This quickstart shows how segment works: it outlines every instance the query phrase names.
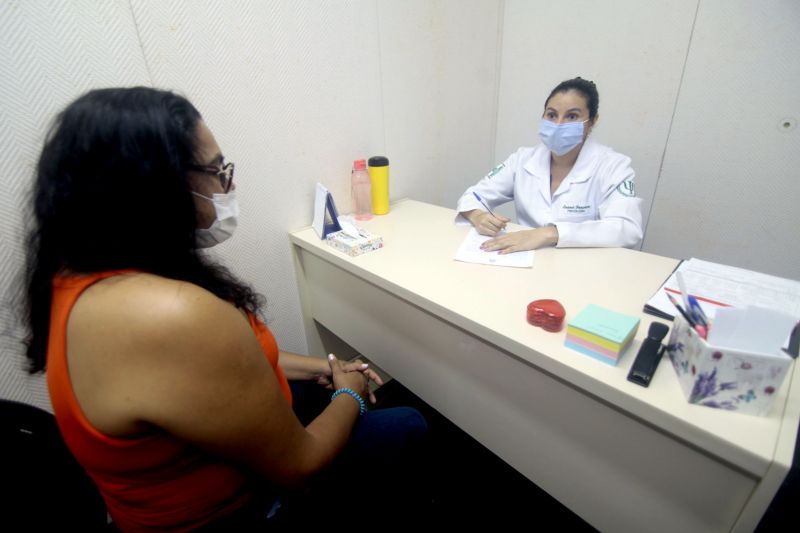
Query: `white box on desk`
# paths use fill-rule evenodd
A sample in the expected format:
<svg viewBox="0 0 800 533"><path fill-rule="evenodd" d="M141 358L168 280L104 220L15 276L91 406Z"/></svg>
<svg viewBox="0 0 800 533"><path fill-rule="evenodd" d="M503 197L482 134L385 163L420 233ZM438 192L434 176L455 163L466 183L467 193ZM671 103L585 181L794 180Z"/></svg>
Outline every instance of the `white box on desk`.
<svg viewBox="0 0 800 533"><path fill-rule="evenodd" d="M354 257L370 251L376 250L383 247L383 242L381 237L373 234L361 228L357 228L360 237L355 238L347 234L343 231L338 231L327 235L326 242L333 247L349 256Z"/></svg>
<svg viewBox="0 0 800 533"><path fill-rule="evenodd" d="M748 414L766 415L794 359L781 352L772 355L752 353L710 345L680 316L676 316L667 346L667 350L685 395L690 403Z"/></svg>

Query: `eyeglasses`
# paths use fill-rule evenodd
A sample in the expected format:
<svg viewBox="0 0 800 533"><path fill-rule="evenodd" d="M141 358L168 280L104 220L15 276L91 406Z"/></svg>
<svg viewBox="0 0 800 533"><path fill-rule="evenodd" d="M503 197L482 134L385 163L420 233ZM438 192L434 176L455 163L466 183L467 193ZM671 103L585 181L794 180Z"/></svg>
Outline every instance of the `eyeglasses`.
<svg viewBox="0 0 800 533"><path fill-rule="evenodd" d="M219 180L221 186L225 193L229 192L232 186L234 174L234 169L235 167L233 162L228 162L227 164L220 166L189 165L188 169L211 175L215 175Z"/></svg>

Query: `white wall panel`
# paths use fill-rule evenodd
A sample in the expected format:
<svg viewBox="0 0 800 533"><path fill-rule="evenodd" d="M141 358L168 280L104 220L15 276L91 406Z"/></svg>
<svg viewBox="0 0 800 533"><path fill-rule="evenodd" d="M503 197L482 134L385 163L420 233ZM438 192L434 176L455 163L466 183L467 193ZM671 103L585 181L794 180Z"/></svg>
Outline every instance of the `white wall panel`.
<svg viewBox="0 0 800 533"><path fill-rule="evenodd" d="M221 260L268 298L267 320L283 349L304 352L306 348L287 231L311 224L315 182L320 181L330 189L341 212L349 211L349 179L353 159L384 151L380 101L377 20L374 1L295 2L275 1L198 2L188 1L132 0L133 8L141 33L143 46L155 86L175 89L185 94L200 110L227 158L236 163L237 196L241 207L241 218L235 237L215 250Z"/></svg>
<svg viewBox="0 0 800 533"><path fill-rule="evenodd" d="M49 409L49 402L41 375L31 377L24 370L24 348L21 341L26 334L21 322L22 317L25 220L30 218L26 209L35 166L47 128L57 112L78 95L92 88L120 85L148 85L149 80L128 3L124 1L81 1L5 0L0 3L0 302L0 396L36 404Z"/></svg>
<svg viewBox="0 0 800 533"><path fill-rule="evenodd" d="M235 161L242 220L236 237L213 252L268 298L267 317L283 348L302 352L306 350L286 232L310 224L314 183L321 180L332 191L342 212L349 211L349 172L353 159L383 153L392 159L392 199L408 196L450 205L475 173L490 165L493 139L499 0L463 2L447 0L409 5L372 0L291 2L245 0L222 2L134 0L105 2L5 2L0 5L0 42L3 46L0 118L12 127L0 131L4 168L24 167L18 178L3 177L0 255L3 267L3 349L17 359L4 357L0 365L21 366L22 334L12 309L21 301L20 285L6 281L19 274L23 260L19 210L47 124L68 101L91 87L142 84L172 89L189 97L200 109L229 159ZM10 385L2 384L2 396L24 396L28 387L8 391L26 378L1 368ZM47 403L39 383L39 403Z"/></svg>
<svg viewBox="0 0 800 533"><path fill-rule="evenodd" d="M268 317L283 348L306 351L286 232L310 223L314 182L321 181L331 190L341 211L349 211L349 171L353 159L383 153L391 160L391 199L409 196L452 205L463 184L453 187L447 177L464 175L463 168L489 165L494 112L494 71L496 63L497 2L419 2L415 4L365 1L311 2L247 2L209 3L133 0L148 63L156 86L179 88L200 108L229 158L237 163L238 192L243 211L237 236L219 249L225 261L269 298Z"/></svg>
<svg viewBox="0 0 800 533"><path fill-rule="evenodd" d="M646 218L655 188L698 0L676 0L661 2L643 2L636 0L597 2L582 0L547 1L506 0L504 19L495 162L501 162L520 146L531 146L538 143L538 127L545 99L559 82L578 76L596 82L600 96L599 122L592 134L596 140L630 157L636 174L637 195L643 198L643 211Z"/></svg>
<svg viewBox="0 0 800 533"><path fill-rule="evenodd" d="M745 0L702 0L698 15L660 181L644 243L644 250L675 257L697 257L800 280L800 247L798 243L798 203L800 199L800 131L797 127L800 111L800 6L796 0L754 2Z"/></svg>
<svg viewBox="0 0 800 533"><path fill-rule="evenodd" d="M498 0L419 0L405 1L379 0L381 75L386 134L386 148L391 166L391 199L410 197L452 208L463 191L491 168L496 116L498 49L502 2Z"/></svg>

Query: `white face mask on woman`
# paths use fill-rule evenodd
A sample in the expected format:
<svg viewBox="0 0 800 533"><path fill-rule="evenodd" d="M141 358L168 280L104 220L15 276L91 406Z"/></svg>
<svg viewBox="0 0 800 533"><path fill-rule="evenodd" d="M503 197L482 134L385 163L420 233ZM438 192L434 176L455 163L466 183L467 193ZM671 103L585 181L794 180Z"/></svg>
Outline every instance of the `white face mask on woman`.
<svg viewBox="0 0 800 533"><path fill-rule="evenodd" d="M232 236L237 226L237 222L239 213L239 207L233 190L227 193L213 193L213 199L195 192L191 193L212 202L215 208L216 218L210 227L206 229L197 228L196 233L196 246L199 248L209 248L226 240Z"/></svg>
<svg viewBox="0 0 800 533"><path fill-rule="evenodd" d="M539 130L539 135L543 143L556 155L561 156L567 153L573 149L583 141L584 131L584 125L588 120L581 122L574 122L558 124L544 119L542 119Z"/></svg>

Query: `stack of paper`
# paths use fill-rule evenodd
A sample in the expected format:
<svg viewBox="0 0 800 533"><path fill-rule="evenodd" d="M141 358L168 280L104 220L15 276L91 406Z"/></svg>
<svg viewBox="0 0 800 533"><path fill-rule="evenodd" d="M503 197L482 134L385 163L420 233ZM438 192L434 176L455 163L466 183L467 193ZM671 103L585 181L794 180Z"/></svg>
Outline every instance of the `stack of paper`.
<svg viewBox="0 0 800 533"><path fill-rule="evenodd" d="M693 258L682 262L672 274L648 301L644 307L645 312L664 318L673 319L677 311L666 296L670 292L679 302L681 292L676 277L676 272L681 272L685 282L687 292L696 298L707 317L713 319L718 309L730 307L743 308L751 305L776 310L800 319L800 282Z"/></svg>
<svg viewBox="0 0 800 533"><path fill-rule="evenodd" d="M620 356L630 343L638 328L639 318L623 314L598 306L590 304L568 323L565 346L609 364L616 365Z"/></svg>

